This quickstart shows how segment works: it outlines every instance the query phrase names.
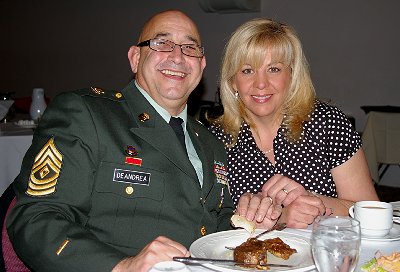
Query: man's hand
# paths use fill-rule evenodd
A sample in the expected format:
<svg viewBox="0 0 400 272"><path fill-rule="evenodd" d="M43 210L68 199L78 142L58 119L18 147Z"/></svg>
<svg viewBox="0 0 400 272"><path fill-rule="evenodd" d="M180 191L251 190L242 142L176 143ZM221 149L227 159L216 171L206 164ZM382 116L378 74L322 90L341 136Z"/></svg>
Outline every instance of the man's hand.
<svg viewBox="0 0 400 272"><path fill-rule="evenodd" d="M162 261L171 261L173 257L189 257L190 255L189 251L182 245L168 238L163 236L159 236L154 240L147 245L137 256L124 259L117 264L111 272L120 272L131 271L146 272L155 264Z"/></svg>

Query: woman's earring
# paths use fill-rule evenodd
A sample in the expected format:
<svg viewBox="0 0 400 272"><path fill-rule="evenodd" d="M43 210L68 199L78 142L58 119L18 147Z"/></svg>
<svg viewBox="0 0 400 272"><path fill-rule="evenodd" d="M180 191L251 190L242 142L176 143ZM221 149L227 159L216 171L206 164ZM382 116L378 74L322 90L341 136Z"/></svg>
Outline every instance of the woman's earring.
<svg viewBox="0 0 400 272"><path fill-rule="evenodd" d="M239 94L237 90L235 93L235 99L238 99Z"/></svg>

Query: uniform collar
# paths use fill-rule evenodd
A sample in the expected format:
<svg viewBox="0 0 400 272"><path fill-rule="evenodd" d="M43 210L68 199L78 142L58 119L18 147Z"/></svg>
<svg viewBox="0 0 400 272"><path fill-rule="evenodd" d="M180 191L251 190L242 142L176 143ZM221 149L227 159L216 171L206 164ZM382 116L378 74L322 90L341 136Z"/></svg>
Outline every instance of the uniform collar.
<svg viewBox="0 0 400 272"><path fill-rule="evenodd" d="M167 110L166 110L157 103L143 88L141 88L139 84L135 80L135 85L137 88L145 98L153 107L167 123L169 123L171 116ZM174 117L179 117L183 120L184 128L185 129L186 129L187 119L187 105L185 105L185 107L183 111L176 116Z"/></svg>

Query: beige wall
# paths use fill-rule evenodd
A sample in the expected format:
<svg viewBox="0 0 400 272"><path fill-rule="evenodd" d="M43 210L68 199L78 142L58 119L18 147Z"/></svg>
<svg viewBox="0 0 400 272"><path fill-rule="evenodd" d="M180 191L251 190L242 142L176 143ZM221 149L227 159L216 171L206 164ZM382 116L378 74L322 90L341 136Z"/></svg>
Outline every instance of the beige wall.
<svg viewBox="0 0 400 272"><path fill-rule="evenodd" d="M362 105L400 105L399 75L400 49L400 17L397 13L400 9L400 1L394 0L343 0L331 1L309 0L262 0L261 13L224 14L206 13L202 10L196 0L148 0L144 1L130 0L111 1L103 0L30 0L0 0L0 28L1 32L0 53L0 92L15 91L17 97L30 95L31 89L38 86L45 88L46 94L52 97L59 92L93 85L108 88L121 88L132 78L126 55L129 46L135 43L143 21L155 12L170 8L177 8L186 12L198 22L206 48L208 65L203 78L204 91L200 96L205 100L214 100L218 76L219 63L224 43L231 32L241 23L251 18L263 16L270 17L289 23L296 28L302 40L312 71L312 75L320 97L330 99L348 113L356 117L357 129L362 131L366 115L358 108Z"/></svg>
<svg viewBox="0 0 400 272"><path fill-rule="evenodd" d="M203 79L202 92L196 92L202 99L213 101L217 87L219 63L224 44L230 33L241 23L254 17L271 17L288 23L295 27L302 39L305 51L311 66L312 74L319 97L330 99L347 113L355 117L358 131L362 131L366 120L365 115L360 108L361 105L400 105L400 15L400 0L340 0L332 1L310 0L261 0L262 4L260 13L219 14L203 12L196 0L128 0L0 0L0 92L14 91L16 97L30 96L33 87L43 87L48 96L53 97L60 92L90 86L97 86L107 88L122 88L132 77L126 55L130 45L136 43L138 34L145 19L158 11L174 8L182 10L190 15L197 22L202 33L207 57L207 66Z"/></svg>

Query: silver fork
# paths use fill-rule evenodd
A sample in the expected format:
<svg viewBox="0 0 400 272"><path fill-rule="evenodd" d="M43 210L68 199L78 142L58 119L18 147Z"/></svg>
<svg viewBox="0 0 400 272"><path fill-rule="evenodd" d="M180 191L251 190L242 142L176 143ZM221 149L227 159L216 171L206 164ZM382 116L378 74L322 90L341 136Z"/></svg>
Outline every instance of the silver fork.
<svg viewBox="0 0 400 272"><path fill-rule="evenodd" d="M270 229L264 231L260 233L254 237L253 238L257 239L265 234L275 230L280 231L286 228L286 223L278 223L275 225ZM225 248L230 250L234 250L236 247L225 246Z"/></svg>

